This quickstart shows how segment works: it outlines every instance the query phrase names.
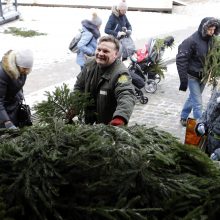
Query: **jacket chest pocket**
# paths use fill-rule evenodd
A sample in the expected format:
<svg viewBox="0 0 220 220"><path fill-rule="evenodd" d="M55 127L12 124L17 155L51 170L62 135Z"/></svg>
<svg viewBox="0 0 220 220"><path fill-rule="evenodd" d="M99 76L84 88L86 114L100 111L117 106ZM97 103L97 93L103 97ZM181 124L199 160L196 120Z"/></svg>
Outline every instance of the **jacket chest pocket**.
<svg viewBox="0 0 220 220"><path fill-rule="evenodd" d="M105 100L107 100L112 97L112 91L108 88L109 89L105 88L103 88L99 90L98 93L99 100L102 102L103 105L105 101L106 102Z"/></svg>
<svg viewBox="0 0 220 220"><path fill-rule="evenodd" d="M107 86L100 88L100 90L98 92L98 98L97 102L98 102L97 104L99 109L106 110L110 108L111 108L112 100L113 98L114 100L114 97L112 89Z"/></svg>

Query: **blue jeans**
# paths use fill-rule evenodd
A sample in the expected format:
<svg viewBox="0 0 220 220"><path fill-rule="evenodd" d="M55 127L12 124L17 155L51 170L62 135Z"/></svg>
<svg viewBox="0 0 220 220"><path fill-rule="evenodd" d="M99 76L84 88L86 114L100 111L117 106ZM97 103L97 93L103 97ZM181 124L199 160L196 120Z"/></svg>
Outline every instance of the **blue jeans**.
<svg viewBox="0 0 220 220"><path fill-rule="evenodd" d="M193 78L189 78L188 81L189 93L190 91L189 96L184 105L181 114L181 118L186 119L187 119L192 110L193 110L193 115L195 119L197 119L201 118L202 114L202 93L205 87L205 84L200 82L200 80Z"/></svg>

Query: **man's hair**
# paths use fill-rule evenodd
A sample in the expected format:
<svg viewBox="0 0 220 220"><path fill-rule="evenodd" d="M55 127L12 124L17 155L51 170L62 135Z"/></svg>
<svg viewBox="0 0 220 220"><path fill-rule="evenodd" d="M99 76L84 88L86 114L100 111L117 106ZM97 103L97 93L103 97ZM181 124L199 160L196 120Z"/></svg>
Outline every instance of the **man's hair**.
<svg viewBox="0 0 220 220"><path fill-rule="evenodd" d="M105 35L107 36L103 36L99 38L99 40L98 44L102 43L103 42L111 42L115 44L115 47L118 52L120 47L119 41L113 36L111 35Z"/></svg>

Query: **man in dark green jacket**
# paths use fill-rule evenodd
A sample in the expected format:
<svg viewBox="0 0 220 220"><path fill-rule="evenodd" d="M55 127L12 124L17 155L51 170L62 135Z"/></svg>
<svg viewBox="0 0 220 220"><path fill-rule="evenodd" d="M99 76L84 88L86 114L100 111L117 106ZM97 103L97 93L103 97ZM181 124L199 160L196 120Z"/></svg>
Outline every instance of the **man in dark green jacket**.
<svg viewBox="0 0 220 220"><path fill-rule="evenodd" d="M116 126L123 125L127 124L129 120L133 110L135 103L135 92L128 70L122 62L118 58L117 60L119 49L119 41L112 36L102 36L99 40L95 54L95 57L90 59L85 65L83 69L77 77L77 80L74 87L74 91L79 91L83 93L89 93L91 97L94 101L94 105L92 107L85 109L85 122L89 124L98 123L110 124Z"/></svg>

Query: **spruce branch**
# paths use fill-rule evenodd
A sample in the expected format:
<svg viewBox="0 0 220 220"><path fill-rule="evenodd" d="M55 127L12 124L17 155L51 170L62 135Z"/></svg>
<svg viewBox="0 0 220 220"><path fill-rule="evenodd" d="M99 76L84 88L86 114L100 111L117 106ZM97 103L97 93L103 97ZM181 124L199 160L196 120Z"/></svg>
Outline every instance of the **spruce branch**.
<svg viewBox="0 0 220 220"><path fill-rule="evenodd" d="M53 123L55 119L56 120L67 120L68 114L69 111L70 113L73 109L75 113L76 112L80 122L82 122L84 117L84 109L90 106L94 103L89 94L85 94L78 92L74 92L70 90L66 84L62 84L64 85L60 87L56 87L55 89L56 90L51 93L47 91L45 94L47 96L47 100L40 103L34 106L34 111L35 109L39 122Z"/></svg>
<svg viewBox="0 0 220 220"><path fill-rule="evenodd" d="M203 82L207 82L214 87L216 86L216 83L220 76L220 38L219 36L215 36L214 38L213 36L212 46L208 52L208 53L205 60L203 72L203 76L202 80Z"/></svg>

